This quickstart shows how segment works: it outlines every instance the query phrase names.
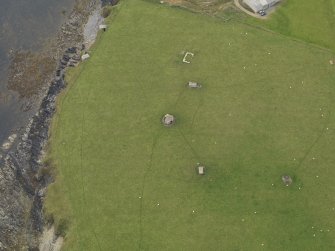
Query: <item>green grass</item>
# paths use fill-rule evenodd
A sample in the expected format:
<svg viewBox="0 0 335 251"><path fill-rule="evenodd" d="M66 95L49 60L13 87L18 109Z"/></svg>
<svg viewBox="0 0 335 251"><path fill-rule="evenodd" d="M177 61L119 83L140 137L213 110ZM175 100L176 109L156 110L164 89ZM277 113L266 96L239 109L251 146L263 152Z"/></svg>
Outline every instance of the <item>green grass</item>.
<svg viewBox="0 0 335 251"><path fill-rule="evenodd" d="M280 33L313 43L317 44L335 51L335 0L321 0L317 1L313 0L307 0L303 1L295 0L284 0L284 2L278 6L278 8L275 13L271 14L270 18L266 21L262 20L257 20L253 18L249 18L249 22L260 25Z"/></svg>
<svg viewBox="0 0 335 251"><path fill-rule="evenodd" d="M335 68L327 63L331 56L329 52L239 23L227 22L158 4L137 0L126 0L121 3L118 14L111 19L108 31L103 33L89 59L68 74L69 88L59 101L59 109L53 125L51 157L58 168L57 180L49 189L46 204L47 211L55 216L57 222L69 222L64 250L279 250L335 250L335 197L334 174L335 149L334 88ZM161 125L160 120L165 113L173 113L177 119L175 126L168 128ZM282 174L288 174L295 178L292 187L283 187L281 180ZM183 50L196 53L191 64L182 63ZM189 80L200 82L204 87L195 91L184 87ZM198 161L206 166L206 176L196 175L195 167Z"/></svg>

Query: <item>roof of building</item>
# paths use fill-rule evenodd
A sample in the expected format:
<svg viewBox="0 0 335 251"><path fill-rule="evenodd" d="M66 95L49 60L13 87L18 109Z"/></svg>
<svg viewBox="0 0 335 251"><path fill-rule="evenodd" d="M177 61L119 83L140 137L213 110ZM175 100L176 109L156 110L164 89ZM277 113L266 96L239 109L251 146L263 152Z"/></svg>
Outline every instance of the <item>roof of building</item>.
<svg viewBox="0 0 335 251"><path fill-rule="evenodd" d="M258 12L258 11L266 9L270 5L272 5L280 1L281 0L243 0L243 2L251 8L254 12Z"/></svg>

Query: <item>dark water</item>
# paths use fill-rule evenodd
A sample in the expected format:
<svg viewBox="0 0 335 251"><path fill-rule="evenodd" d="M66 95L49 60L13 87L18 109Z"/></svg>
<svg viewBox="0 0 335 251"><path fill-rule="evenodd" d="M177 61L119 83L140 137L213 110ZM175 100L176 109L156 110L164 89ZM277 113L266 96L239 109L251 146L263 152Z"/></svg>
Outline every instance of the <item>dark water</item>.
<svg viewBox="0 0 335 251"><path fill-rule="evenodd" d="M7 73L10 62L10 52L20 50L38 51L43 44L56 33L73 7L75 0L0 0L0 146L4 139L8 137L15 130L27 122L27 119L30 114L22 108L23 100L18 99L18 94L7 89Z"/></svg>

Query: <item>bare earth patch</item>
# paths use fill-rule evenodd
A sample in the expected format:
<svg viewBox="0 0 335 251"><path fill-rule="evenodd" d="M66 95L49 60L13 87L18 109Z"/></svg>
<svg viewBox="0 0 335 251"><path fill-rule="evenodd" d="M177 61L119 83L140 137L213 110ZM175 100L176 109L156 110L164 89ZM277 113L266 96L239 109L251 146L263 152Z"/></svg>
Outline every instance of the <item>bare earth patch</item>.
<svg viewBox="0 0 335 251"><path fill-rule="evenodd" d="M63 237L59 236L57 237L55 234L55 230L53 226L49 229L46 229L44 230L42 235L40 244L39 249L41 251L60 251L64 240Z"/></svg>

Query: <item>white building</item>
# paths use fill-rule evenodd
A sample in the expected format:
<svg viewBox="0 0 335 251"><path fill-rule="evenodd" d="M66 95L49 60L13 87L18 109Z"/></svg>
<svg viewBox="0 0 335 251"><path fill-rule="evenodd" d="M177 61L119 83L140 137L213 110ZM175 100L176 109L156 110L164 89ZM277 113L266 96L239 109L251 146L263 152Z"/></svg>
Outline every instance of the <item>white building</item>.
<svg viewBox="0 0 335 251"><path fill-rule="evenodd" d="M107 25L103 24L101 24L100 26L99 24L99 29L103 29L105 31L107 29Z"/></svg>
<svg viewBox="0 0 335 251"><path fill-rule="evenodd" d="M279 0L243 0L243 3L246 5L256 13L260 11L261 10L265 10L273 6L279 2L281 1Z"/></svg>
<svg viewBox="0 0 335 251"><path fill-rule="evenodd" d="M87 53L83 54L81 57L82 61L86 60L91 56Z"/></svg>

